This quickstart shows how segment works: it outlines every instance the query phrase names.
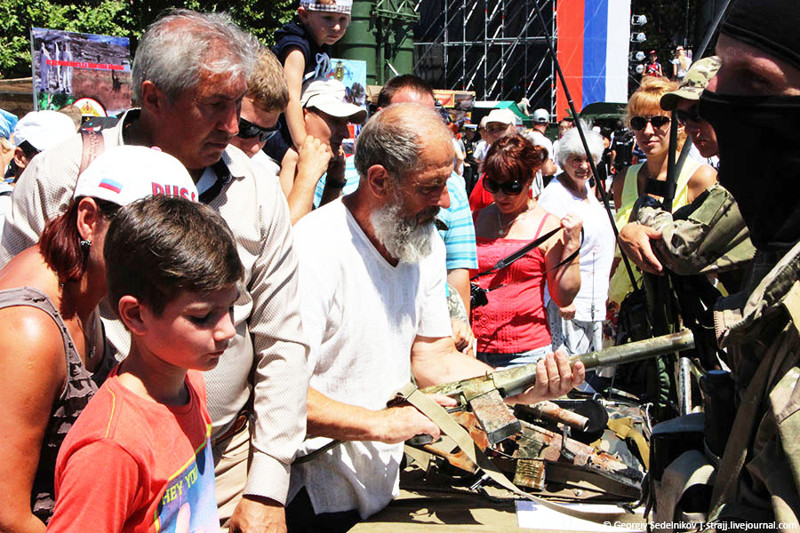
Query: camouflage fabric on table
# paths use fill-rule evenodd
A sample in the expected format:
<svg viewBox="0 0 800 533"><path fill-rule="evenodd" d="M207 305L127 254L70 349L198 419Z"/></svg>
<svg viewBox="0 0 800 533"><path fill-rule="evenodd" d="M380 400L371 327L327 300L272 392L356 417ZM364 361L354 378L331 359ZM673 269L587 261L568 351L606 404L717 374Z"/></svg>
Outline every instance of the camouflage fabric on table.
<svg viewBox="0 0 800 533"><path fill-rule="evenodd" d="M639 223L661 231L663 239L651 241L659 260L670 270L680 275L708 274L744 268L753 258L755 250L749 238L749 233L736 204L729 192L719 184L715 184L697 198L693 203L678 210L673 214L659 208L643 207L634 215Z"/></svg>

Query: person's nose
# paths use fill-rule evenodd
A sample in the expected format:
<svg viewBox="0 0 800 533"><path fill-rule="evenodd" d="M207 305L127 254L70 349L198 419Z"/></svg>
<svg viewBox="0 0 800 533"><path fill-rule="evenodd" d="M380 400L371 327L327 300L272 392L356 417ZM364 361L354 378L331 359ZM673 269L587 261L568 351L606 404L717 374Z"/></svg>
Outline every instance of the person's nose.
<svg viewBox="0 0 800 533"><path fill-rule="evenodd" d="M449 208L451 204L450 200L450 196L446 185L443 189L441 194L438 200L437 204L440 208L445 209Z"/></svg>
<svg viewBox="0 0 800 533"><path fill-rule="evenodd" d="M219 128L232 136L238 134L238 124L240 115L241 105L240 103L231 102L222 110L219 122Z"/></svg>
<svg viewBox="0 0 800 533"><path fill-rule="evenodd" d="M227 341L233 338L236 334L235 327L233 323L233 315L231 310L221 316L220 320L217 324L214 334L215 341L220 342Z"/></svg>

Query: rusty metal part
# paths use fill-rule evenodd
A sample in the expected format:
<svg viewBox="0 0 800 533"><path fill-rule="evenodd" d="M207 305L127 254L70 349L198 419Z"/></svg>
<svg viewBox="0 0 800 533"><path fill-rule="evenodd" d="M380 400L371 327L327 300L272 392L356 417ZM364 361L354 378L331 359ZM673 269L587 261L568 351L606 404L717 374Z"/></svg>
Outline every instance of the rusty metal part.
<svg viewBox="0 0 800 533"><path fill-rule="evenodd" d="M505 404L499 391L495 389L473 398L469 404L476 418L485 432L488 442L492 446L519 432L521 428L520 421L516 418Z"/></svg>
<svg viewBox="0 0 800 533"><path fill-rule="evenodd" d="M545 475L546 469L544 461L529 459L519 459L516 463L516 469L514 475L513 483L518 486L532 489L537 491L541 491L545 489Z"/></svg>
<svg viewBox="0 0 800 533"><path fill-rule="evenodd" d="M545 420L563 424L583 432L586 431L590 420L586 417L563 408L553 402L545 401L534 405L529 406L525 405L518 405L514 408L520 413L527 414L540 420Z"/></svg>

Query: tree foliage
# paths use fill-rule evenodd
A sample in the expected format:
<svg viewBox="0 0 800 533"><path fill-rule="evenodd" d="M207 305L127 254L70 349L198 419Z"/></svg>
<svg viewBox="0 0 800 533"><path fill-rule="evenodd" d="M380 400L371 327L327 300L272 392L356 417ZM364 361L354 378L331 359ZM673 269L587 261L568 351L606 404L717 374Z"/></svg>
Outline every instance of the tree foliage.
<svg viewBox="0 0 800 533"><path fill-rule="evenodd" d="M207 11L226 11L242 28L251 33L267 46L273 44L273 32L290 19L294 12L292 0L227 0L213 3L190 0L177 1L159 0L138 1L94 0L80 4L56 0L0 0L0 73L6 78L31 76L30 42L30 29L34 27L129 37L135 51L135 43L146 27L165 9L182 7Z"/></svg>

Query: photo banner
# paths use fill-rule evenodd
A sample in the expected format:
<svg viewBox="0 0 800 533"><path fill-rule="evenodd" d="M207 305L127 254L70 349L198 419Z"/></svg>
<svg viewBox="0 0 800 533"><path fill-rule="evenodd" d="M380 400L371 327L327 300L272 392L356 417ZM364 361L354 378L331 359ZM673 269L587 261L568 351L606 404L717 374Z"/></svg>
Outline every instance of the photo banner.
<svg viewBox="0 0 800 533"><path fill-rule="evenodd" d="M94 115L104 113L110 117L131 108L131 78L130 43L128 38L71 32L38 28L31 28L31 47L34 106L36 110L57 109L71 104L80 99L89 99L100 104L82 107L83 114Z"/></svg>

